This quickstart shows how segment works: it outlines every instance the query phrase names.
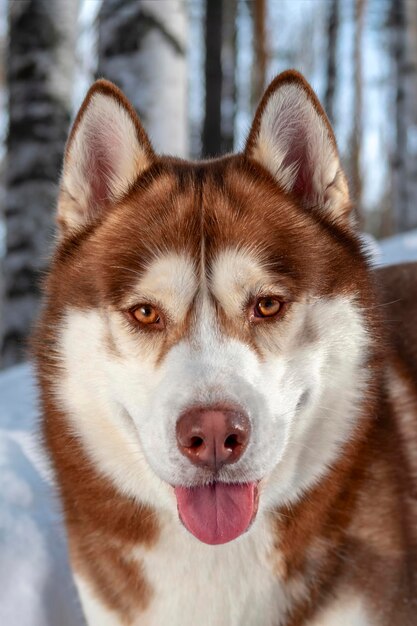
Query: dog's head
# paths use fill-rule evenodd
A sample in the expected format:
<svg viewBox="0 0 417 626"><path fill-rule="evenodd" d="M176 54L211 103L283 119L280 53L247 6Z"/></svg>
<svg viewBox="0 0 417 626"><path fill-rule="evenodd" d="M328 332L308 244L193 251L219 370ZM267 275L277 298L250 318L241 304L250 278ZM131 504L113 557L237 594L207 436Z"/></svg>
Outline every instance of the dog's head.
<svg viewBox="0 0 417 626"><path fill-rule="evenodd" d="M54 393L98 470L110 477L118 489L152 505L177 511L188 530L207 543L223 543L244 533L260 508L260 512L294 500L325 473L354 431L357 420L357 402L364 389L368 338L365 308L368 296L367 268L354 227L345 177L341 168L333 132L315 94L300 75L288 71L274 79L260 104L244 152L217 160L193 163L156 155L134 111L116 87L102 80L93 85L76 119L66 151L58 211L60 238L47 290L49 317L58 329L53 353L59 374L53 379Z"/></svg>

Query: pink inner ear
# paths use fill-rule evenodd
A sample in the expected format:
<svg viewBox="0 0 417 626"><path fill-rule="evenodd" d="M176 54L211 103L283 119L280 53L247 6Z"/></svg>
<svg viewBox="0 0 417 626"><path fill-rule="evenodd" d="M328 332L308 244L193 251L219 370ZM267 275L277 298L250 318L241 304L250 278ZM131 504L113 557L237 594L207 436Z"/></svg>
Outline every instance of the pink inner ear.
<svg viewBox="0 0 417 626"><path fill-rule="evenodd" d="M312 161L312 155L310 154L312 138L308 130L307 122L301 118L297 121L292 120L291 125L291 137L288 150L283 162L284 167L296 167L295 179L291 190L297 195L305 198L307 202L314 201L315 194L314 189L314 165Z"/></svg>
<svg viewBox="0 0 417 626"><path fill-rule="evenodd" d="M100 133L95 134L91 133L89 137L87 152L88 156L87 166L88 170L86 177L90 188L89 204L92 209L101 204L108 202L111 198L111 183L115 176L115 168L114 157L116 152L114 142L117 146L117 138L111 136L110 132L108 136L104 136Z"/></svg>
<svg viewBox="0 0 417 626"><path fill-rule="evenodd" d="M300 166L297 174L293 189L295 194L301 196L307 200L307 202L312 201L314 202L315 195L314 191L313 178L313 174L311 166L308 159L304 158L305 154L299 157Z"/></svg>

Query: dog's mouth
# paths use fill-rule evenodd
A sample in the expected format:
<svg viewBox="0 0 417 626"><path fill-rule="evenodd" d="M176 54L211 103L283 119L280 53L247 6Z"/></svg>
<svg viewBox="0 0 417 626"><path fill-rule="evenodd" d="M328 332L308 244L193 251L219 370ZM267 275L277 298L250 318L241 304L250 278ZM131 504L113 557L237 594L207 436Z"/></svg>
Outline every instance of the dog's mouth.
<svg viewBox="0 0 417 626"><path fill-rule="evenodd" d="M179 516L182 522L189 532L204 543L212 545L224 544L235 539L246 532L256 517L258 506L258 492L257 483L233 484L217 482L207 485L188 488L176 486L175 491Z"/></svg>

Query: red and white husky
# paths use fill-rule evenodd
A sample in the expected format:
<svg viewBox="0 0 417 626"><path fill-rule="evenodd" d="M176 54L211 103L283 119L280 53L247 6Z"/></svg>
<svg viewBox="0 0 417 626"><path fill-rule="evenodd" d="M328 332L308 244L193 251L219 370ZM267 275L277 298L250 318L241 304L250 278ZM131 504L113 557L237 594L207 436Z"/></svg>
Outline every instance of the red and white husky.
<svg viewBox="0 0 417 626"><path fill-rule="evenodd" d="M197 163L156 155L131 105L113 84L98 80L89 91L76 120L67 145L58 208L60 235L45 291L45 306L34 343L44 414L43 430L60 487L74 575L89 626L411 626L417 624L417 359L413 311L416 307L417 273L411 265L372 273L358 238L332 129L313 91L299 74L289 71L275 78L262 99L243 153Z"/></svg>

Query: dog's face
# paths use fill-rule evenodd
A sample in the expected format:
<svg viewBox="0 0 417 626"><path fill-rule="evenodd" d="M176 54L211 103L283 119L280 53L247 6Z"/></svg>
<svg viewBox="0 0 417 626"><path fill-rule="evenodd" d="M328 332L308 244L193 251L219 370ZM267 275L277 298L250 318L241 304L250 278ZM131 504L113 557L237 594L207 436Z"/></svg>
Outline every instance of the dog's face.
<svg viewBox="0 0 417 626"><path fill-rule="evenodd" d="M55 393L97 468L111 478L119 489L157 507L179 509L181 519L191 532L206 543L223 543L248 529L257 512L294 500L324 473L354 430L357 419L355 404L366 382L363 372L368 337L362 308L366 298L366 266L350 223L347 190L331 129L313 93L300 76L288 72L274 81L261 103L244 153L212 162L194 164L156 156L133 111L117 89L100 81L89 93L74 126L67 149L59 208L62 235L49 284L49 300L60 320L56 351L61 373L54 383Z"/></svg>

